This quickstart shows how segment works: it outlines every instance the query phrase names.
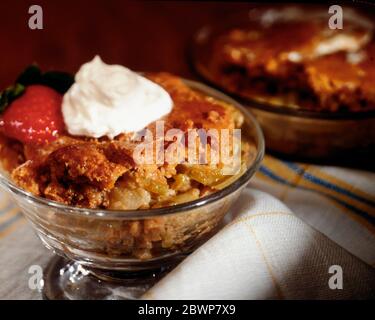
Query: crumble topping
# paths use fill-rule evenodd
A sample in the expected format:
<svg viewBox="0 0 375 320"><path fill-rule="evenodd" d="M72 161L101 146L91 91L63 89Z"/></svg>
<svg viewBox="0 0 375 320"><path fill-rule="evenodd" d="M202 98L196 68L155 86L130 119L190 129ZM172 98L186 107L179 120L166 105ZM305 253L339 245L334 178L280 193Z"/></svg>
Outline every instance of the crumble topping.
<svg viewBox="0 0 375 320"><path fill-rule="evenodd" d="M101 138L73 137L66 133L61 135L53 142L39 145L27 144L23 145L0 135L0 144L1 160L4 168L10 171L12 180L20 187L36 195L67 204L90 208L107 208L123 210L166 206L193 200L218 190L215 184L223 183L227 177L220 174L223 163L202 165L174 164L166 162L159 164L137 164L133 158L133 152L140 142L134 140L134 133L120 134L112 140L105 137ZM208 129L234 129L241 126L243 115L232 106L190 89L177 77L164 73L145 75L152 81L163 87L171 95L174 105L171 113L164 117L166 130L173 128L181 129L186 135L191 128ZM147 128L154 132L156 128L155 123L151 123ZM247 154L246 160L251 159L249 148L243 147ZM151 145L156 146L157 141L153 140ZM165 144L172 143L165 140Z"/></svg>
<svg viewBox="0 0 375 320"><path fill-rule="evenodd" d="M375 88L371 81L375 75L373 23L358 13L349 19L351 11L345 11L345 28L333 30L328 28L326 14L321 17L312 15L311 20L302 15L296 15L296 10L287 9L276 13L263 12L259 21L249 21L248 26L229 29L211 40L209 66L201 66L212 80L230 92L235 93L243 97L268 102L275 104L321 111L330 111L334 112L339 110L360 111L375 109Z"/></svg>

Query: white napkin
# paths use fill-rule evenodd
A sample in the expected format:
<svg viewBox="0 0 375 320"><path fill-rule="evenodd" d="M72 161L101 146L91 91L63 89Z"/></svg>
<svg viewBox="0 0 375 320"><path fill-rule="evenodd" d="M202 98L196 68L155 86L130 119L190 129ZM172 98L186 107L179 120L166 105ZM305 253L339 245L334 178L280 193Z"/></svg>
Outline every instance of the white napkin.
<svg viewBox="0 0 375 320"><path fill-rule="evenodd" d="M293 299L316 298L375 298L374 268L375 264L375 238L374 234L375 198L375 174L367 172L286 162L266 156L260 169L227 217L229 224L215 236L189 256L176 268L143 296L148 299L257 299L278 298ZM40 293L28 287L29 269L31 265L45 266L52 255L41 243L23 217L20 210L0 191L0 299L41 299ZM343 289L330 289L329 282L333 274L329 273L329 268L336 265L341 266Z"/></svg>
<svg viewBox="0 0 375 320"><path fill-rule="evenodd" d="M252 181L250 185L259 189L266 190L268 194L252 188L246 188L229 217L230 223L221 231L193 253L144 295L144 299L333 299L351 298L358 299L375 297L375 269L370 266L375 260L375 240L372 221L374 212L375 175L371 173L330 167L321 167L290 163L267 157L259 173ZM282 199L283 203L270 194ZM286 203L293 211L287 208Z"/></svg>

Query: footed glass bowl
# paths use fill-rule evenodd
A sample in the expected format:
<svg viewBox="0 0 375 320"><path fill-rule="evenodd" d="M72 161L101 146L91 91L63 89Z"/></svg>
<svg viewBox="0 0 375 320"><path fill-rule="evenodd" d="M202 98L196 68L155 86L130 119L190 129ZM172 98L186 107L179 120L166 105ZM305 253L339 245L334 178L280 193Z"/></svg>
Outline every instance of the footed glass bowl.
<svg viewBox="0 0 375 320"><path fill-rule="evenodd" d="M198 200L163 208L128 211L119 211L96 209L87 209L69 206L35 196L17 187L4 175L0 175L0 183L12 196L34 228L45 246L54 251L57 255L44 270L44 281L43 294L46 299L133 299L139 297L172 267L210 237L217 231L224 216L258 168L264 153L264 139L259 126L254 118L242 106L223 94L199 83L184 80L191 88L232 104L243 113L245 120L242 132L242 136L251 141L255 147L253 157L246 160L248 164L246 171L235 181L223 189Z"/></svg>

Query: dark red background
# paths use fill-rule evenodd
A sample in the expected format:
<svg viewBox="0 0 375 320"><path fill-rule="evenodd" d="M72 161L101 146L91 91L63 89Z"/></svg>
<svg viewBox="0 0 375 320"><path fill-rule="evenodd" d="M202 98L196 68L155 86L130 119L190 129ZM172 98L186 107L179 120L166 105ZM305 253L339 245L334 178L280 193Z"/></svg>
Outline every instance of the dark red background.
<svg viewBox="0 0 375 320"><path fill-rule="evenodd" d="M244 11L265 4L227 1L171 1L79 0L0 0L0 89L12 84L16 77L27 65L36 62L45 70L61 70L75 73L82 64L99 54L105 62L121 64L138 71L168 71L189 78L197 78L190 65L187 54L191 38L195 32L206 24L219 23L230 15L240 11ZM30 30L28 26L29 15L28 10L34 3L43 7L44 30ZM375 10L369 10L368 1L345 1L345 5L365 6L365 12L375 17ZM346 164L358 166L357 162L350 161ZM366 166L373 170L373 163ZM327 11L331 3L326 3Z"/></svg>
<svg viewBox="0 0 375 320"><path fill-rule="evenodd" d="M0 0L0 59L1 63L0 88L10 84L24 67L35 61L45 69L57 69L75 72L81 64L93 58L94 54L99 54L105 62L122 64L134 70L147 71L169 71L187 77L193 76L187 61L186 50L193 32L204 24L219 21L228 14L254 6L246 3L220 2L153 1L71 1L52 0L46 1ZM44 17L44 30L30 30L28 26L29 13L28 8L34 4L42 5Z"/></svg>
<svg viewBox="0 0 375 320"><path fill-rule="evenodd" d="M219 23L231 14L265 4L261 2L209 1L173 1L75 0L0 0L0 88L12 83L20 71L29 64L36 62L44 69L55 69L76 72L81 64L92 59L98 53L105 62L122 64L134 70L143 71L167 71L190 78L195 77L189 65L186 53L192 36L198 29L207 24ZM28 26L29 15L28 8L35 3L43 8L44 30L30 30ZM361 6L362 1L354 1L355 6ZM348 1L344 5L349 5L354 2ZM268 3L268 7L276 4ZM326 2L327 10L330 4Z"/></svg>

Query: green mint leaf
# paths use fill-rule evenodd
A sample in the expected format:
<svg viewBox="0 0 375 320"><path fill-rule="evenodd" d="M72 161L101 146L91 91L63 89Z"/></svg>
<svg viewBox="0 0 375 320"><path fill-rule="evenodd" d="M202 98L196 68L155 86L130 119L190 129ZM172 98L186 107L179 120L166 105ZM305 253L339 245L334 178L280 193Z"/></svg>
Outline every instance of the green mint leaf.
<svg viewBox="0 0 375 320"><path fill-rule="evenodd" d="M33 84L37 84L41 83L42 75L41 71L38 66L34 64L27 67L18 77L15 83L19 83L25 86Z"/></svg>
<svg viewBox="0 0 375 320"><path fill-rule="evenodd" d="M34 64L27 67L18 77L14 85L11 86L0 92L0 113L4 112L7 106L18 97L25 91L25 87L31 85L35 84L39 84L47 86L55 90L61 94L64 94L71 86L74 82L74 76L70 74L65 72L55 71L50 71L43 74L40 69L37 65Z"/></svg>
<svg viewBox="0 0 375 320"><path fill-rule="evenodd" d="M40 69L37 65L31 65L25 69L20 75L15 82L26 86L34 84L41 84L49 87L54 89L63 95L67 91L74 82L74 76L70 74L65 72L55 71L51 71L42 73Z"/></svg>
<svg viewBox="0 0 375 320"><path fill-rule="evenodd" d="M17 83L13 86L13 91L12 89L10 93L11 95L11 99L15 99L16 98L22 94L23 94L24 90L25 90L25 86L19 83Z"/></svg>
<svg viewBox="0 0 375 320"><path fill-rule="evenodd" d="M24 93L25 87L24 85L18 83L14 85L7 88L1 92L0 93L0 113L4 112L4 111L8 105L18 97Z"/></svg>
<svg viewBox="0 0 375 320"><path fill-rule="evenodd" d="M54 89L60 93L63 94L71 87L74 82L74 76L70 74L65 72L54 71L50 71L45 73L42 75L41 83Z"/></svg>

